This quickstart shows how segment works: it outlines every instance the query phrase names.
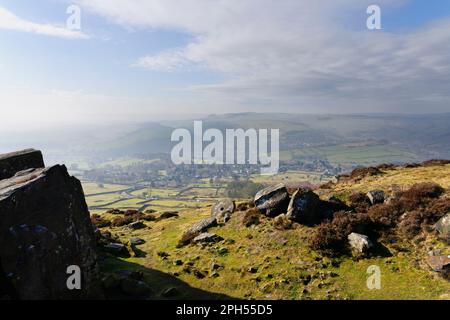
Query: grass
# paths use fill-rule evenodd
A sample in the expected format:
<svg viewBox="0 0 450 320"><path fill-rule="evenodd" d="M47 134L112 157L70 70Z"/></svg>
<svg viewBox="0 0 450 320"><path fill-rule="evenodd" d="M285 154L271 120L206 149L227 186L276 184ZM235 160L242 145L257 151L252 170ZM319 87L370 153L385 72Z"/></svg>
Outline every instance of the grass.
<svg viewBox="0 0 450 320"><path fill-rule="evenodd" d="M139 248L147 253L147 257L124 259L128 262L173 276L192 287L208 292L223 294L235 298L247 299L251 298L260 299L440 299L450 292L450 284L413 264L417 257L414 251L389 258L381 257L358 261L347 258L333 260L319 255L308 248L307 241L312 228L300 226L293 230L279 231L274 229L270 220L264 219L261 225L249 228L241 227L238 212L226 226L209 229L218 234L228 241L205 247L192 245L179 249L176 246L181 233L194 222L209 216L209 208L192 211L185 211L179 218L147 223L151 230L129 231L125 229L120 229L123 241L132 236L140 236L148 242ZM367 268L371 265L381 266L381 290L369 290L366 285L368 275ZM207 276L203 279L198 279L194 274L182 272L187 263L192 263L194 269L198 269ZM217 270L219 277L213 277L211 267L213 262L224 268ZM156 254L161 251L167 252L170 257L164 261ZM181 258L184 266L175 266L173 261ZM310 283L305 284L301 281L309 275L312 279ZM227 248L228 254L221 253L221 248ZM256 274L248 271L252 267L257 269ZM147 279L151 286L154 279ZM338 262L339 267L332 266Z"/></svg>
<svg viewBox="0 0 450 320"><path fill-rule="evenodd" d="M376 189L382 189L387 190L395 185L406 188L414 184L424 182L434 182L446 189L450 189L450 165L446 165L444 166L421 167L413 168L398 168L387 170L380 176L367 177L357 182L351 182L339 184L334 188L334 191L342 192L346 191L359 190L363 192Z"/></svg>

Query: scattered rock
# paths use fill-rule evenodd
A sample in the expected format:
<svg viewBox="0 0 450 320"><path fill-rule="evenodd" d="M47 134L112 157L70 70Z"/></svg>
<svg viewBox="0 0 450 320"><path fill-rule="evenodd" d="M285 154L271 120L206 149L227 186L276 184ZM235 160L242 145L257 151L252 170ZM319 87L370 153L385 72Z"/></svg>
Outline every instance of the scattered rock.
<svg viewBox="0 0 450 320"><path fill-rule="evenodd" d="M133 245L137 245L135 246L145 244L146 241L144 239L137 237L132 237L129 241L130 244Z"/></svg>
<svg viewBox="0 0 450 320"><path fill-rule="evenodd" d="M369 191L367 194L367 196L370 201L372 205L385 203L384 202L385 200L385 194L383 190L372 190L374 191Z"/></svg>
<svg viewBox="0 0 450 320"><path fill-rule="evenodd" d="M287 188L284 184L277 184L279 185L269 187L262 190L257 193L254 199L255 205L257 209L265 215L270 217L274 217L282 213L286 213L289 203L289 196Z"/></svg>
<svg viewBox="0 0 450 320"><path fill-rule="evenodd" d="M217 226L217 221L215 217L211 217L202 220L192 226L183 234L178 246L183 246L188 244L197 236L201 233L207 231L209 228Z"/></svg>
<svg viewBox="0 0 450 320"><path fill-rule="evenodd" d="M214 243L223 240L223 238L213 233L203 233L193 239L193 242L196 243Z"/></svg>
<svg viewBox="0 0 450 320"><path fill-rule="evenodd" d="M450 213L448 213L438 221L435 227L435 228L441 235L445 237L449 237L450 235Z"/></svg>
<svg viewBox="0 0 450 320"><path fill-rule="evenodd" d="M160 258L164 260L168 258L171 255L168 253L163 251L159 251L158 253L157 251L157 254Z"/></svg>
<svg viewBox="0 0 450 320"><path fill-rule="evenodd" d="M194 276L199 279L202 279L206 277L206 275L201 271L197 269L196 268L193 272Z"/></svg>
<svg viewBox="0 0 450 320"><path fill-rule="evenodd" d="M221 255L225 255L229 253L229 252L228 248L224 247L220 248L219 247L218 254Z"/></svg>
<svg viewBox="0 0 450 320"><path fill-rule="evenodd" d="M181 259L177 259L173 261L173 263L175 266L179 266L183 265L183 261Z"/></svg>
<svg viewBox="0 0 450 320"><path fill-rule="evenodd" d="M373 246L373 245L370 239L365 235L360 234L356 233L351 233L348 237L349 242L350 246L351 247L353 252L359 255L367 253Z"/></svg>
<svg viewBox="0 0 450 320"><path fill-rule="evenodd" d="M222 200L213 205L211 209L211 217L217 218L216 219L218 223L226 223L231 217L231 216L234 212L235 208L235 204L232 200L228 199L224 200Z"/></svg>
<svg viewBox="0 0 450 320"><path fill-rule="evenodd" d="M129 228L135 230L142 229L146 227L146 225L141 221L137 221L132 223L131 223L126 226Z"/></svg>
<svg viewBox="0 0 450 320"><path fill-rule="evenodd" d="M318 208L320 201L319 196L310 190L302 189L298 189L293 195L288 207L287 218L293 221L308 225L316 223L321 220L320 213L318 212Z"/></svg>
<svg viewBox="0 0 450 320"><path fill-rule="evenodd" d="M129 252L127 248L124 244L116 243L110 243L106 245L105 244L104 248L106 251L114 255L119 256L129 257L130 256Z"/></svg>
<svg viewBox="0 0 450 320"><path fill-rule="evenodd" d="M256 267L249 267L247 270L248 272L254 274L258 272L258 268Z"/></svg>
<svg viewBox="0 0 450 320"><path fill-rule="evenodd" d="M426 260L427 265L435 272L450 272L450 255L448 256L429 256Z"/></svg>

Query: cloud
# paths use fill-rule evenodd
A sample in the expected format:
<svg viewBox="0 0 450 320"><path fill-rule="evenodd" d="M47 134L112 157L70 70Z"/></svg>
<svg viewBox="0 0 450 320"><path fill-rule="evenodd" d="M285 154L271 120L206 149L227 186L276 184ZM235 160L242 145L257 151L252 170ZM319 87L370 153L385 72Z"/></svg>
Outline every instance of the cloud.
<svg viewBox="0 0 450 320"><path fill-rule="evenodd" d="M158 54L154 55L145 56L138 59L134 66L141 67L151 70L158 71L173 71L182 68L191 62L185 57L185 53L181 50L169 50L171 51L162 52Z"/></svg>
<svg viewBox="0 0 450 320"><path fill-rule="evenodd" d="M72 30L62 27L50 24L42 24L29 21L21 18L4 8L0 7L0 29L6 29L19 31L38 34L49 36L58 37L68 39L88 39L89 36L79 31Z"/></svg>
<svg viewBox="0 0 450 320"><path fill-rule="evenodd" d="M202 92L220 99L228 99L246 104L259 104L263 101L284 103L293 107L306 103L319 104L326 108L336 105L349 105L351 110L363 111L370 105L384 111L407 111L416 108L418 101L434 101L436 110L444 111L450 101L450 90L447 85L450 79L450 19L442 20L416 30L408 30L402 33L391 33L384 31L370 31L365 28L367 7L373 1L359 0L324 0L310 1L288 0L279 1L265 0L186 0L181 2L173 0L79 0L84 7L120 25L158 30L174 30L188 34L193 40L181 49L171 49L160 53L139 58L136 65L153 70L183 70L198 65L225 76L225 81L191 88L197 92ZM383 12L407 4L406 0L378 0Z"/></svg>

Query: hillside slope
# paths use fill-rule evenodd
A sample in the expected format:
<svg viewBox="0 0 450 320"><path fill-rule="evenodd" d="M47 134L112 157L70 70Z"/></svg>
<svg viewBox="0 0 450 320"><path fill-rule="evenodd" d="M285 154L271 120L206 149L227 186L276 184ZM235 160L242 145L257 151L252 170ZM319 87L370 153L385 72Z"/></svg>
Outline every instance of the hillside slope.
<svg viewBox="0 0 450 320"><path fill-rule="evenodd" d="M191 299L206 298L275 299L450 299L450 282L428 268L425 262L431 250L444 256L450 254L448 243L437 237L435 231L429 230L411 239L400 236L378 240L383 250L364 258L355 258L348 254L329 256L312 249L310 244L319 227L296 224L281 225L277 220L258 215L259 222L247 227L246 211L235 212L227 223L221 226L210 228L208 232L216 234L225 239L216 243L191 245L177 247L181 234L193 224L211 216L211 207L182 213L179 217L145 222L146 228L135 230L125 227L103 228L118 236L120 242L127 243L131 237L138 237L146 241L139 248L137 257L119 258L108 255L103 266L104 272L113 273L124 269L142 271L145 281L153 288L152 299L169 298L186 298ZM388 196L393 190L405 190L414 184L422 182L436 182L446 189L440 200L448 199L450 183L450 165L409 167L408 168L395 167L384 170L378 176L368 176L334 185L329 189L316 190L324 199L333 196L345 198L357 191L365 192L375 189L383 189ZM381 274L381 289L369 289L367 283L371 266L379 267ZM102 216L106 221L116 216L109 213Z"/></svg>

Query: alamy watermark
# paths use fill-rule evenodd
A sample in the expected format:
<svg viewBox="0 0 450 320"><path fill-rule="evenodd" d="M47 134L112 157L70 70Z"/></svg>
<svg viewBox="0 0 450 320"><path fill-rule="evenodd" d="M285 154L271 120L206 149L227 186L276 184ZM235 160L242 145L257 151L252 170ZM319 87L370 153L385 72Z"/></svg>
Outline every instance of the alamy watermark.
<svg viewBox="0 0 450 320"><path fill-rule="evenodd" d="M66 285L69 290L81 290L81 268L77 265L70 265L72 266L68 266L66 272L69 276L66 281Z"/></svg>
<svg viewBox="0 0 450 320"><path fill-rule="evenodd" d="M366 284L368 289L371 290L380 290L381 288L381 270L379 266L375 265L372 265L367 268L367 273L369 276L367 279Z"/></svg>
<svg viewBox="0 0 450 320"><path fill-rule="evenodd" d="M370 5L367 9L367 14L371 15L367 18L366 25L369 30L379 30L382 28L381 25L381 10L380 6L376 5Z"/></svg>
<svg viewBox="0 0 450 320"><path fill-rule="evenodd" d="M171 157L172 162L177 165L184 164L223 164L232 165L237 164L241 165L248 164L261 166L261 174L265 174L269 175L278 173L279 167L279 129L270 129L270 136L269 129L226 129L224 134L220 129L210 128L203 132L203 121L194 121L193 137L188 129L181 128L174 130L171 136L171 142L179 142L172 148ZM269 144L269 136L270 138L270 147Z"/></svg>
<svg viewBox="0 0 450 320"><path fill-rule="evenodd" d="M81 9L79 6L75 5L71 5L67 7L66 12L69 16L66 21L66 28L70 30L74 30L78 31L81 30Z"/></svg>

